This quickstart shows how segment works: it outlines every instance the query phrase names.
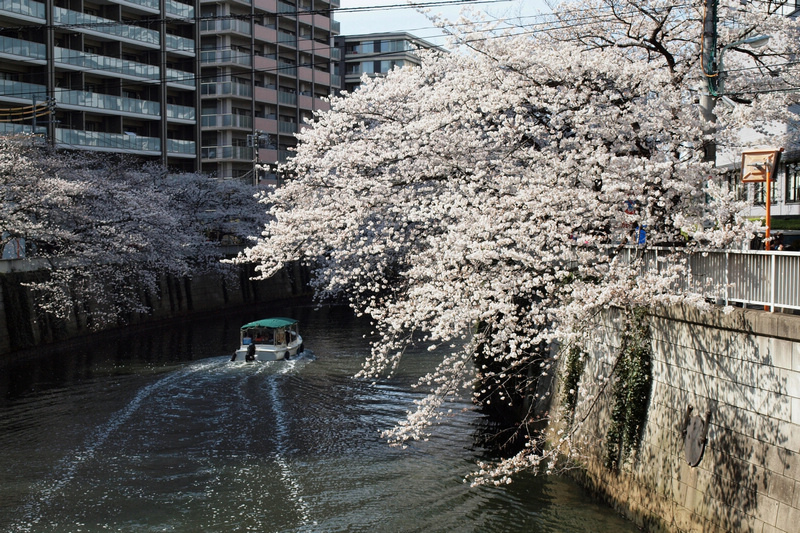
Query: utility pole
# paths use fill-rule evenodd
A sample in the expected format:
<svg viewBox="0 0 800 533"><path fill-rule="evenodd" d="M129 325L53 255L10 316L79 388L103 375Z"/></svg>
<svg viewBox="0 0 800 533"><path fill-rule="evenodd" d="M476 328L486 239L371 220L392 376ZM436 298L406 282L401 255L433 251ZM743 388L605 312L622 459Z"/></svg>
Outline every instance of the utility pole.
<svg viewBox="0 0 800 533"><path fill-rule="evenodd" d="M259 150L262 140L269 141L269 135L260 130L255 130L255 133L247 135L247 143L253 150L252 175L253 185L257 187L259 183L258 172L259 154Z"/></svg>
<svg viewBox="0 0 800 533"><path fill-rule="evenodd" d="M707 86L700 97L700 106L702 115L708 125L705 132L714 135L716 118L714 111L716 100L719 74L716 59L717 35L717 0L706 0L703 32L702 39L702 53L701 62L704 75L707 79ZM713 138L705 145L704 161L716 163L716 144Z"/></svg>

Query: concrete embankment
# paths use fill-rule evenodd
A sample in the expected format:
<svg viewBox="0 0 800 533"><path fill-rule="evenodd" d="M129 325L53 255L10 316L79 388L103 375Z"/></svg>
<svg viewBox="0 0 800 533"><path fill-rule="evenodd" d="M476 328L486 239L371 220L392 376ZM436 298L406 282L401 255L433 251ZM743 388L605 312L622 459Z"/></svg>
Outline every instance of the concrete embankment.
<svg viewBox="0 0 800 533"><path fill-rule="evenodd" d="M141 294L142 299L152 310L151 314L127 316L123 324L131 325L186 316L193 313L208 312L259 302L270 302L310 296L307 271L298 265L291 265L269 280L257 281L251 280L253 268L243 267L233 275L204 274L180 278L167 277L160 281L158 294ZM41 278L42 272L21 268L0 273L0 355L27 348L86 335L94 332L78 310L65 320L57 320L50 316L38 314L34 302L34 295L23 283Z"/></svg>
<svg viewBox="0 0 800 533"><path fill-rule="evenodd" d="M640 445L613 469L608 467L607 450L614 402L612 386L602 384L611 374L629 328L621 311L613 309L596 318L594 341L583 347L586 364L577 388L584 394L600 396L589 410L590 401L578 406L573 419L585 421L574 438L584 454L582 480L647 531L792 533L800 530L800 316L739 309L727 315L719 311L704 313L694 309L669 308L646 315L652 359L652 382ZM554 398L563 402L565 391L556 391Z"/></svg>

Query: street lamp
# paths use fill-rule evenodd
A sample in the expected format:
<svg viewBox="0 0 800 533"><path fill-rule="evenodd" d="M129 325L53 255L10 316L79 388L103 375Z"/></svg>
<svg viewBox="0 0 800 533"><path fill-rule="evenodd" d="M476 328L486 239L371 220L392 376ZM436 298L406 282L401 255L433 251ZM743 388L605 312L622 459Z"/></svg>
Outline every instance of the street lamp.
<svg viewBox="0 0 800 533"><path fill-rule="evenodd" d="M746 45L751 48L757 48L765 46L772 36L766 35L759 35L735 41L724 46L720 50L718 56L717 64L715 71L709 79L709 90L712 96L717 97L721 96L724 76L724 70L723 61L724 53L729 49L737 46Z"/></svg>
<svg viewBox="0 0 800 533"><path fill-rule="evenodd" d="M744 45L755 48L765 45L771 38L767 35L758 35L729 43L721 48L715 62L711 54L708 64L714 71L705 73L708 79L708 93L700 95L700 109L703 117L709 124L707 132L713 133L715 127L716 117L713 112L717 99L722 99L725 104L730 106L734 104L732 100L722 95L722 83L724 75L723 66L724 53L729 49L738 46ZM716 144L712 141L706 146L705 161L716 162ZM716 37L711 42L716 43ZM717 30L713 29L714 36Z"/></svg>

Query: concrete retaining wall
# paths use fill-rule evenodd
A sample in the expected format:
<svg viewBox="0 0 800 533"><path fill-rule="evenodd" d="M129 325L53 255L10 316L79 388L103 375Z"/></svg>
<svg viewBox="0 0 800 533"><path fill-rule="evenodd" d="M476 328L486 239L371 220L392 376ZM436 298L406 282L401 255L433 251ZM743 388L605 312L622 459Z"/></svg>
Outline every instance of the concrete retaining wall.
<svg viewBox="0 0 800 533"><path fill-rule="evenodd" d="M579 386L583 392L598 393L600 398L591 410L584 404L576 410L576 419L589 416L576 438L585 454L584 483L598 492L647 531L793 533L800 531L800 316L739 309L728 315L717 312L705 314L693 309L673 308L656 312L649 317L653 355L653 384L648 415L639 452L615 474L603 466L611 403L610 385L603 389L602 378L609 376L619 349L624 320L620 311L610 310L597 319L595 340L585 347L590 356ZM703 460L694 468L687 463L682 433L688 405L693 407L693 415L711 414Z"/></svg>
<svg viewBox="0 0 800 533"><path fill-rule="evenodd" d="M127 316L125 324L134 324L177 317L194 313L239 306L250 303L274 301L309 296L308 273L298 265L291 265L269 280L255 281L250 279L253 273L251 269L244 267L232 276L224 277L220 274L207 274L181 278L166 278L161 281L157 294L142 294L142 298L153 310L151 314ZM35 276L36 272L21 271L0 273L0 355L21 349L93 333L79 311L67 320L56 320L48 316L37 316L32 293L21 284L30 276Z"/></svg>

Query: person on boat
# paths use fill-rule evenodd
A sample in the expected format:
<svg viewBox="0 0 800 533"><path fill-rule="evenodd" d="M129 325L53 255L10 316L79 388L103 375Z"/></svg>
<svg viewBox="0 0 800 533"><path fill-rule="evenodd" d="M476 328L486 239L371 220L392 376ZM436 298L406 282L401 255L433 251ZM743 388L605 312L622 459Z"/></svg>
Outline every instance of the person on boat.
<svg viewBox="0 0 800 533"><path fill-rule="evenodd" d="M244 360L250 362L255 360L256 347L255 344L250 344L247 348L247 352Z"/></svg>

